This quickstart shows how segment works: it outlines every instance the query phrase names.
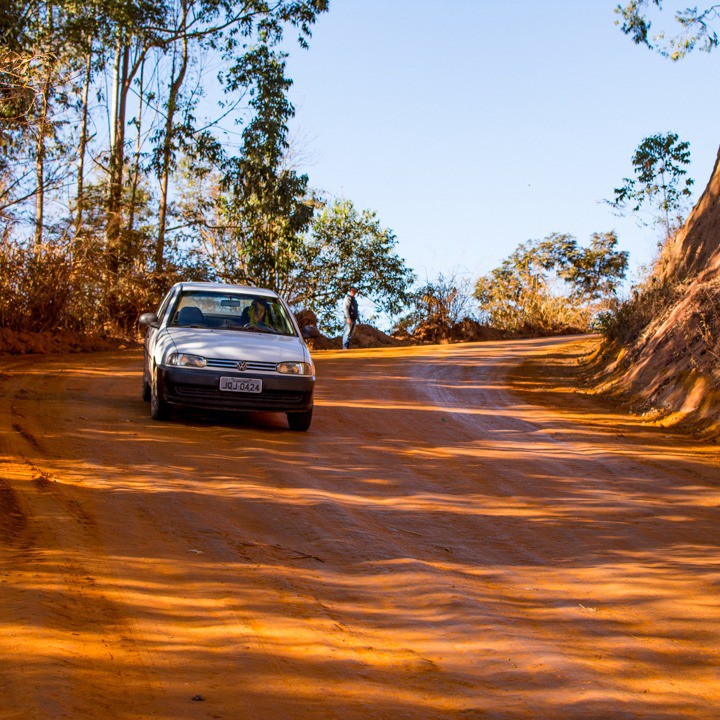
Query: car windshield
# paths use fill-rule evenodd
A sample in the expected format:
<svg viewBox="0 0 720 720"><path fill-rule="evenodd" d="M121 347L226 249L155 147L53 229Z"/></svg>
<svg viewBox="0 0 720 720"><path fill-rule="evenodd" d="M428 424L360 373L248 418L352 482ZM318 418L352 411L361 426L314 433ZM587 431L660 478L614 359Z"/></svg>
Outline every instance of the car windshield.
<svg viewBox="0 0 720 720"><path fill-rule="evenodd" d="M201 291L185 291L179 298L176 304L169 325L176 327L218 328L241 331L287 335L296 335L295 330L285 308L277 298L249 293L235 293L219 291Z"/></svg>

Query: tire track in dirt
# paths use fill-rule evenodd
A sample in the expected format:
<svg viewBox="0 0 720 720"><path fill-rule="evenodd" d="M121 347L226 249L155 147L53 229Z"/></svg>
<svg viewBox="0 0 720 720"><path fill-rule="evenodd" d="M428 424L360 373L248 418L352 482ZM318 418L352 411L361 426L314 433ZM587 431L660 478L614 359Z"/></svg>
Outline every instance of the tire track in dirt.
<svg viewBox="0 0 720 720"><path fill-rule="evenodd" d="M0 609L4 629L13 628L15 640L0 637L0 653L28 662L13 643L24 630L24 640L48 645L27 669L61 690L36 692L16 668L4 668L3 682L24 688L31 708L86 718L195 717L274 719L359 718L574 718L641 717L704 720L716 696L709 681L719 618L711 603L715 577L709 563L712 491L687 482L691 468L665 455L666 472L647 471L640 456L627 463L627 449L553 416L513 401L504 381L507 368L544 344L486 344L471 346L318 354L318 407L310 434L296 435L263 416L240 420L180 413L171 423L152 423L140 398L140 362L136 353L42 361L34 374L34 397L15 398L23 430L39 440L41 451L11 427L9 407L0 417L0 440L21 462L6 477L40 553L16 566L17 612ZM34 633L32 616L26 604L41 599ZM681 492L674 491L669 475L683 479ZM61 614L51 618L48 608L54 599Z"/></svg>
<svg viewBox="0 0 720 720"><path fill-rule="evenodd" d="M72 483L67 483L59 472L46 466L53 450L37 433L48 414L33 414L40 387L47 405L59 380L49 371L30 393L24 386L23 372L29 363L12 363L18 372L4 373L2 399L6 402L5 429L0 434L0 444L10 461L2 464L6 471L0 481L0 501L11 544L0 556L0 572L4 599L0 616L7 631L5 641L0 640L0 654L13 661L15 671L25 669L13 682L3 682L7 695L5 706L18 712L1 717L63 717L116 717L117 695L125 688L129 698L135 694L138 682L146 688L141 695L154 698L152 674L145 668L133 636L132 623L122 603L113 600L114 589L105 583L104 552L98 519ZM138 713L130 712L125 717L145 717L155 712L145 699L138 702ZM105 677L97 677L93 667L105 667ZM3 662L0 679L9 672ZM64 443L60 433L53 432Z"/></svg>
<svg viewBox="0 0 720 720"><path fill-rule="evenodd" d="M0 539L9 546L17 546L22 540L27 531L28 522L15 492L12 487L4 478L0 478Z"/></svg>

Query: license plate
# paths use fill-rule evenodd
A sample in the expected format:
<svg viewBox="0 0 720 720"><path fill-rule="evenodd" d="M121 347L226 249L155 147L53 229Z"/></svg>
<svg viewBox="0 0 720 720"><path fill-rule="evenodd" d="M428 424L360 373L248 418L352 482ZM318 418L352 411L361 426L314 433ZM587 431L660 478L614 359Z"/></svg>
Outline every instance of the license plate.
<svg viewBox="0 0 720 720"><path fill-rule="evenodd" d="M262 393L262 379L237 378L224 376L220 378L219 385L219 389L223 391L253 393Z"/></svg>

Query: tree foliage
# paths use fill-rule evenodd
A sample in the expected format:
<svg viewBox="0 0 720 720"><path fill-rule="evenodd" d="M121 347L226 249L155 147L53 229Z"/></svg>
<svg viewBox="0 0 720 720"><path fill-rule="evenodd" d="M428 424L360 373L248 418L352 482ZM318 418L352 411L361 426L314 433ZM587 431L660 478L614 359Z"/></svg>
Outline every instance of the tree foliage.
<svg viewBox="0 0 720 720"><path fill-rule="evenodd" d="M252 241L252 228L240 214L227 208L232 201L217 172L208 171L202 179L194 173L188 176L182 195L184 199L181 210L186 226L186 241L198 249L194 254L200 264L206 264L206 276L223 281L255 283L259 273L267 271L274 287L285 296L294 308L311 308L325 330L335 330L342 325L338 305L351 285L356 286L364 299L373 303L378 312L391 316L401 313L409 298L409 289L414 281L414 275L397 252L397 239L391 230L384 228L373 211L356 209L352 201L337 199L326 201L314 195L307 196L304 206L310 211L311 221L306 230L285 236L279 253L263 255L261 237ZM284 232L290 228L284 220L280 227Z"/></svg>
<svg viewBox="0 0 720 720"><path fill-rule="evenodd" d="M653 23L662 13L662 0L632 0L624 5L618 5L615 11L619 16L618 23L625 34L631 37L636 44L643 45L676 62L695 49L710 52L720 45L717 28L720 19L720 4L705 4L705 7L691 6L676 11L674 18L676 25L674 30L664 29L655 34L650 33Z"/></svg>
<svg viewBox="0 0 720 720"><path fill-rule="evenodd" d="M628 251L617 251L618 238L614 232L592 233L589 246L585 247L578 246L573 242L569 244L567 254L560 258L555 268L561 278L567 281L571 288L571 299L583 302L604 301L615 295L619 284L625 277L628 265Z"/></svg>
<svg viewBox="0 0 720 720"><path fill-rule="evenodd" d="M586 328L597 309L614 295L627 270L628 252L616 250L617 236L611 232L593 234L588 247L580 247L573 235L554 233L542 240L533 240L522 244L497 268L478 280L475 290L475 296L491 325L506 330L536 332L561 332L568 329Z"/></svg>
<svg viewBox="0 0 720 720"><path fill-rule="evenodd" d="M292 31L305 48L317 17L329 8L326 0L91 0L20 0L0 7L0 220L9 258L33 245L41 257L45 246L63 254L74 269L92 257L97 264L92 273L78 273L74 278L97 284L85 289L97 326L109 321L134 322L133 314L117 298L138 295L133 289L140 282L145 304L147 287L159 292L176 274L179 250L188 251L177 206L177 185L182 169L211 167L232 193L216 200L226 202L225 224L245 225L243 247L256 269L256 281L271 285L313 216L307 201L307 179L280 168L287 121L293 111L286 98L290 80L284 77L285 36ZM225 141L240 125L243 141L240 147ZM222 102L208 102L208 93L226 97Z"/></svg>
<svg viewBox="0 0 720 720"><path fill-rule="evenodd" d="M409 299L409 290L414 281L414 275L396 251L397 240L393 232L382 226L375 213L369 210L358 211L351 201L337 199L323 205L314 220L309 233L304 236L296 251L294 265L285 282L285 293L295 306L312 308L325 328L335 330L341 327L341 315L338 311L338 305L350 286L355 286L363 298L374 303L376 310L390 316L396 315L402 311Z"/></svg>
<svg viewBox="0 0 720 720"><path fill-rule="evenodd" d="M657 221L665 228L665 238L670 237L673 231L682 224L684 211L692 194L693 180L687 176L686 166L690 163L690 151L688 142L681 142L677 134L669 132L665 134L658 134L647 137L643 140L633 154L632 161L635 178L623 178L623 184L614 190L614 200L608 202L612 207L621 212L631 211L636 213L648 206L655 208L657 214Z"/></svg>
<svg viewBox="0 0 720 720"><path fill-rule="evenodd" d="M425 283L410 294L409 302L410 310L397 324L396 330L431 338L436 341L446 337L456 324L473 316L475 312L472 283L470 279L454 273L448 277L441 273L434 279L427 279Z"/></svg>
<svg viewBox="0 0 720 720"><path fill-rule="evenodd" d="M250 88L251 97L250 104L256 113L243 131L243 146L241 154L227 163L221 186L228 192L221 206L237 256L236 268L231 279L276 289L282 291L292 270L303 234L308 228L313 216L313 203L308 194L308 178L283 165L287 147L287 122L295 112L286 95L292 82L285 76L285 54L274 51L265 43L250 49L228 74L232 76L230 90L239 85Z"/></svg>

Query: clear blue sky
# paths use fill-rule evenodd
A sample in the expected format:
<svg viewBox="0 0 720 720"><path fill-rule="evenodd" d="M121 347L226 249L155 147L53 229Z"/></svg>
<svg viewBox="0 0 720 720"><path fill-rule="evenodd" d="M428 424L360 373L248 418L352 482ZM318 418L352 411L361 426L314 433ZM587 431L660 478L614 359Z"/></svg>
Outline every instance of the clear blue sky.
<svg viewBox="0 0 720 720"><path fill-rule="evenodd" d="M615 229L634 269L653 259L660 230L638 227L634 219L617 218L602 202L631 170L631 154L646 135L673 130L691 144L697 198L707 184L720 144L720 54L697 53L676 64L632 43L614 23L616 0L434 0L331 0L331 10L318 20L308 52L293 48L288 70L295 83L291 94L297 113L292 129L312 186L376 211L382 223L397 233L399 253L422 279L459 272L478 277L495 267L522 242L557 231L572 233L584 244L592 232Z"/></svg>

